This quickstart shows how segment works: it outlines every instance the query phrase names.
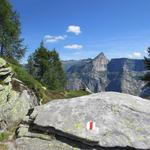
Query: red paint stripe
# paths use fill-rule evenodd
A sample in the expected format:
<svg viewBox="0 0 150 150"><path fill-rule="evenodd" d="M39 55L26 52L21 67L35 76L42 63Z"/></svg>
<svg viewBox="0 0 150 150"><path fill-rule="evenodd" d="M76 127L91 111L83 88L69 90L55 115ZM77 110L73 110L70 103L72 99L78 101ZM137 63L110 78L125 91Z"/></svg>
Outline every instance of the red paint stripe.
<svg viewBox="0 0 150 150"><path fill-rule="evenodd" d="M91 119L90 124L90 130L94 129L93 128L93 123Z"/></svg>

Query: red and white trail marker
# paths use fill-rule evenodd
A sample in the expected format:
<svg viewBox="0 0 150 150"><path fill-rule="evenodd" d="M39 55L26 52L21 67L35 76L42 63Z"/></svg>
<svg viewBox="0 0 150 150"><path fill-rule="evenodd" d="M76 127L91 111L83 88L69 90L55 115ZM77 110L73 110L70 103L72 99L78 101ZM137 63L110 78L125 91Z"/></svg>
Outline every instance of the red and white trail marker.
<svg viewBox="0 0 150 150"><path fill-rule="evenodd" d="M99 132L99 128L97 127L96 126L96 122L93 122L91 119L87 124L86 129L94 132Z"/></svg>

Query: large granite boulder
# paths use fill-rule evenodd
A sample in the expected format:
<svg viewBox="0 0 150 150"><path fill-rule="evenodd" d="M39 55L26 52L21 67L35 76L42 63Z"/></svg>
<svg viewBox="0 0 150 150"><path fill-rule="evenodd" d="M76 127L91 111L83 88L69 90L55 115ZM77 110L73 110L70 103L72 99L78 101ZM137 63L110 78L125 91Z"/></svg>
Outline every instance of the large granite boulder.
<svg viewBox="0 0 150 150"><path fill-rule="evenodd" d="M150 101L143 99L139 97L113 92L100 92L102 93L93 94L86 96L70 99L59 100L55 100L44 105L35 107L33 111L30 115L25 118L17 132L18 138L16 141L16 145L19 150L32 150L36 149L43 150L52 150L63 149L67 150L78 149L114 150L133 149L150 149Z"/></svg>
<svg viewBox="0 0 150 150"><path fill-rule="evenodd" d="M15 75L11 67L7 67L9 66L5 60L1 58L0 59L0 133L7 129L8 128L14 126L20 122L24 117L28 113L29 109L33 108L35 106L39 105L39 100L31 90L20 81L19 80L15 78Z"/></svg>

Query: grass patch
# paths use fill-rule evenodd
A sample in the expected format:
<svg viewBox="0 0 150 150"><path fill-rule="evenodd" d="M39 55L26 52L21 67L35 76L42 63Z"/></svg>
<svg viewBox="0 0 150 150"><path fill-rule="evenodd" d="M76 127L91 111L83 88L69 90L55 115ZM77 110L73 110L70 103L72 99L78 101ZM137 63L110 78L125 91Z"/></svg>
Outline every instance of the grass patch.
<svg viewBox="0 0 150 150"><path fill-rule="evenodd" d="M5 144L1 143L0 144L0 150L8 150L7 146Z"/></svg>
<svg viewBox="0 0 150 150"><path fill-rule="evenodd" d="M16 124L8 128L7 129L5 132L1 132L0 135L0 142L5 142L9 140L13 140L11 139L15 138L15 132L18 126L18 124ZM1 149L0 148L0 150L1 150Z"/></svg>
<svg viewBox="0 0 150 150"><path fill-rule="evenodd" d="M65 92L66 94L66 98L81 97L79 96L89 95L90 93L86 91L80 90L76 91L78 90L69 90Z"/></svg>
<svg viewBox="0 0 150 150"><path fill-rule="evenodd" d="M46 90L45 95L46 96L42 102L44 104L52 100L57 99L64 99L78 97L86 95L89 95L90 93L86 91L80 90L68 90L64 91L66 90L62 91L59 91L55 90L55 91L50 90Z"/></svg>

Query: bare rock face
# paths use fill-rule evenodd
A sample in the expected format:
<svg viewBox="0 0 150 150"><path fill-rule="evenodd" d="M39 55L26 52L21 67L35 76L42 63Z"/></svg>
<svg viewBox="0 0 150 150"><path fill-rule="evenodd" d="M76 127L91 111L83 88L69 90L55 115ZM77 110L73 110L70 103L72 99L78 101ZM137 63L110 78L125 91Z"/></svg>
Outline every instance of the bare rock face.
<svg viewBox="0 0 150 150"><path fill-rule="evenodd" d="M96 72L103 71L107 71L107 68L108 60L105 56L103 52L98 55L98 56L94 58L92 62L93 66L93 71L98 71Z"/></svg>
<svg viewBox="0 0 150 150"><path fill-rule="evenodd" d="M66 88L72 90L77 90L85 88L83 87L81 79L74 77L70 78L72 77L70 77L67 82L68 84L67 83ZM72 83L72 84L71 85L71 83Z"/></svg>
<svg viewBox="0 0 150 150"><path fill-rule="evenodd" d="M42 106L36 107L30 115L26 117L17 132L18 137L16 141L17 150L25 150L27 149L32 150L36 149L43 150L48 149L53 150L62 149L69 150L74 149L113 150L134 150L150 149L150 124L149 126L150 118L150 101L131 95L112 92L100 92L102 93L93 94L77 98L60 100L56 100Z"/></svg>
<svg viewBox="0 0 150 150"><path fill-rule="evenodd" d="M106 91L113 91L125 93L135 95L141 95L141 93L145 84L140 78L141 77L144 75L145 69L143 60L137 60L131 59L122 58L118 59L112 59L108 65L108 79L109 83L107 86Z"/></svg>
<svg viewBox="0 0 150 150"><path fill-rule="evenodd" d="M32 108L35 106L39 105L39 101L38 99L31 90L26 87L23 83L15 78L14 79L14 74L11 67L7 67L7 64L5 60L1 58L0 59L0 132L6 129L19 123L28 112L30 108Z"/></svg>

